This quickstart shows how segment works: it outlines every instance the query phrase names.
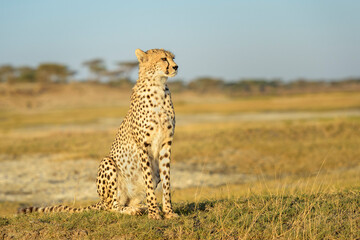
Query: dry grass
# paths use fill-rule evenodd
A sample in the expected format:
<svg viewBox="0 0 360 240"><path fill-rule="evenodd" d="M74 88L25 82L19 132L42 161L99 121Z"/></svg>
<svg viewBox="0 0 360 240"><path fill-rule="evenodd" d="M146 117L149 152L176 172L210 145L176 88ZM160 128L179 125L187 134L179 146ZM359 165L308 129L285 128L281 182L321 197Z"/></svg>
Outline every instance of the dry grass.
<svg viewBox="0 0 360 240"><path fill-rule="evenodd" d="M252 112L275 111L324 111L342 109L358 109L360 106L360 94L357 92L337 92L333 93L302 94L289 96L275 96L253 97L223 100L223 99L213 103L210 98L205 98L203 102L199 101L195 103L191 102L181 101L180 98L176 108L177 112L184 114L213 113L230 114L238 112Z"/></svg>
<svg viewBox="0 0 360 240"><path fill-rule="evenodd" d="M319 120L301 121L264 122L244 123L228 123L224 125L220 123L189 125L179 127L174 143L174 157L176 161L186 160L199 164L206 163L221 164L226 166L226 171L235 171L243 173L272 175L305 174L314 174L324 162L323 170L327 170L343 168L351 168L358 165L358 157L360 153L360 137L360 119L352 119Z"/></svg>
<svg viewBox="0 0 360 240"><path fill-rule="evenodd" d="M176 211L181 215L181 219L169 221L150 221L145 217L135 217L123 216L112 213L98 213L38 215L9 217L20 203L0 202L0 214L9 216L0 218L0 236L22 238L99 238L158 239L200 239L204 238L215 239L353 239L360 238L359 190L360 117L340 117L342 118L266 121L217 122L197 123L192 121L177 125L173 149L173 162L185 161L200 166L213 165L212 172L231 173L243 173L257 176L257 180L246 184L225 186L217 188L206 187L177 190L173 193ZM22 96L12 105L6 105L14 96L1 96L0 129L0 153L3 159L11 155L16 162L16 155L60 153L64 160L70 158L100 158L107 154L116 131L116 124L107 122L112 119L119 123L128 107L128 95L116 96L116 89L100 88L97 92L92 86L57 90L54 98L45 93L34 98ZM245 112L284 111L325 111L337 109L360 109L360 94L354 93L335 93L229 99L222 96L197 96L187 93L174 97L177 115L201 113L230 115ZM77 95L67 98L68 94L81 92L86 100ZM31 102L31 109L27 108L27 102ZM111 102L112 96L117 102Z"/></svg>
<svg viewBox="0 0 360 240"><path fill-rule="evenodd" d="M177 162L186 161L199 165L206 164L213 164L218 166L218 172L235 172L249 174L263 174L267 176L306 175L314 175L323 163L323 171L352 168L358 166L358 156L360 156L360 118L344 118L332 120L286 121L276 122L232 123L191 124L177 127L173 150L173 160ZM0 141L0 153L11 155L42 153L47 154L61 153L72 158L94 158L99 159L107 153L117 130L111 130L85 131L49 131L34 137L31 133L23 136L16 134L4 134Z"/></svg>

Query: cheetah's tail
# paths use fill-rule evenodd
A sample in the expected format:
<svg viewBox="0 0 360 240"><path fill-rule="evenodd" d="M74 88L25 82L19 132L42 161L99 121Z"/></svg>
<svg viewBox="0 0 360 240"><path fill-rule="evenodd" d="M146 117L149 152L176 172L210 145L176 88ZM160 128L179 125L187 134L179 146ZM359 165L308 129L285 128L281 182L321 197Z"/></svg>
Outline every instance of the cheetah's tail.
<svg viewBox="0 0 360 240"><path fill-rule="evenodd" d="M103 209L103 205L101 201L99 202L89 206L76 208L60 205L55 206L43 207L32 207L22 208L18 209L18 214L25 214L37 212L49 213L52 212L68 212L72 213L77 212L81 212L89 210L101 210Z"/></svg>

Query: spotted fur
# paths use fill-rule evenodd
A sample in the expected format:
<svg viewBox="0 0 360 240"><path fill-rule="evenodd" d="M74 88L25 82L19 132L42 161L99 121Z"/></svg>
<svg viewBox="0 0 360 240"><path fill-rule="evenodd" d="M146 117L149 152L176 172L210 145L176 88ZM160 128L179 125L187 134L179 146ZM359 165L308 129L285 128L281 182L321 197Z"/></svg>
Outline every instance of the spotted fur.
<svg viewBox="0 0 360 240"><path fill-rule="evenodd" d="M139 62L139 77L131 95L130 108L119 128L118 132L112 145L109 155L102 160L98 169L97 183L97 191L101 200L96 204L81 208L73 208L63 205L41 208L32 207L21 209L20 213L43 212L79 212L91 209L115 211L125 214L140 215L147 209L149 218L156 219L161 218L154 191L160 182L162 183L162 208L165 218L171 218L179 216L172 210L170 190L170 167L171 147L173 140L175 125L175 114L169 89L166 83L167 79L176 75L178 67L174 60L174 56L171 52L160 49L152 49L144 52L138 48L135 52ZM146 206L142 203L146 199Z"/></svg>

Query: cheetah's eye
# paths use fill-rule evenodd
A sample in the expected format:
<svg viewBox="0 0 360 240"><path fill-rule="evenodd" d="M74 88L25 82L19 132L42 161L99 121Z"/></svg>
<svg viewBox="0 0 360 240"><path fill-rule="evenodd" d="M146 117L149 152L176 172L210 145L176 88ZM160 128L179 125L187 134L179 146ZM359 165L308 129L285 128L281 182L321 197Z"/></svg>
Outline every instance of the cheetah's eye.
<svg viewBox="0 0 360 240"><path fill-rule="evenodd" d="M164 58L161 58L161 60L166 61L168 59Z"/></svg>

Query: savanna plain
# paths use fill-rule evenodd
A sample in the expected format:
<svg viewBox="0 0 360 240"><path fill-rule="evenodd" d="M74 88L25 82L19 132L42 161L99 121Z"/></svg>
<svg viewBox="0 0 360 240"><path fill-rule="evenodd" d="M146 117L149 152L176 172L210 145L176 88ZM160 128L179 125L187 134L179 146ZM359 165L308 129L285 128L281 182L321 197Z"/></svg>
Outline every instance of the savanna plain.
<svg viewBox="0 0 360 240"><path fill-rule="evenodd" d="M27 206L47 206L60 203L72 206L84 206L97 201L95 182L98 163L108 152L117 130L129 106L130 90L113 87L102 84L74 83L65 85L55 84L44 87L35 85L27 86L0 85L0 239L223 239L360 239L360 91L340 91L258 96L229 96L219 93L172 92L177 122L172 152L171 180L174 210L181 216L177 219L165 220L150 220L145 216L126 216L112 212L92 211L72 214L64 213L16 215L17 208Z"/></svg>

